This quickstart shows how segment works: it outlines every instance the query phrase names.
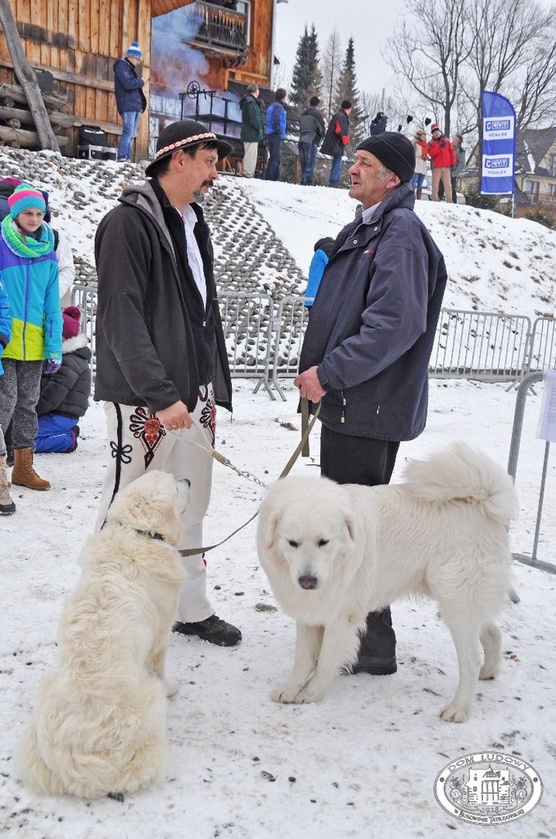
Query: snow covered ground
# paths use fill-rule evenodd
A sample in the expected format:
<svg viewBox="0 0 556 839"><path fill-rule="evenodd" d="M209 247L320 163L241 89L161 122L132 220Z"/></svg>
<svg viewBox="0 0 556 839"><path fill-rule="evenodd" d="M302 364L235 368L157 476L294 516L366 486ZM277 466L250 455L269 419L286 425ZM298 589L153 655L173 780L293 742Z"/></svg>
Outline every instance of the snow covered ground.
<svg viewBox="0 0 556 839"><path fill-rule="evenodd" d="M555 576L516 562L514 585L522 601L508 605L501 617L505 661L499 680L477 685L477 699L471 719L461 726L442 722L437 714L454 689L458 669L450 636L431 602L419 599L394 604L393 615L398 638L398 673L389 677L339 677L322 703L306 706L278 706L269 700L269 691L290 669L294 646L294 623L278 610L256 556L253 523L209 555L209 590L217 613L241 627L244 639L237 649L221 649L194 638L171 636L169 668L180 680L180 692L168 705L169 773L165 782L123 801L38 798L22 787L13 774L13 753L30 716L38 681L56 666L55 633L63 599L77 580L79 551L94 522L106 459L102 407L94 402L81 423L79 447L73 455L37 455L38 471L53 483L47 494L14 487L17 514L1 519L3 627L0 650L0 833L23 839L272 839L383 839L444 839L454 833L472 837L554 837L556 695L553 674L556 667ZM452 278L447 306L536 314L553 311L556 258L556 234L529 222L513 221L468 208L421 203L418 210L445 251ZM463 755L488 750L521 757L535 768L546 786L543 800L529 815L501 827L468 826L445 813L436 802L433 789L436 776L447 763ZM433 379L428 427L418 440L402 445L394 481L407 457L419 456L461 437L507 466L516 396L506 385ZM299 439L296 390L284 380L287 401L272 402L263 390L253 395L254 380L235 380L235 417L220 412L217 448L236 465L267 483L277 478ZM237 189L248 194L303 270L307 268L315 239L341 227L352 216L353 204L342 191L221 178L221 194L229 196L231 216ZM59 172L55 186L49 156L43 154L43 185L52 190L60 225L78 253L90 260L93 228L122 184L115 164L103 164L115 183L99 194L89 165L75 161L67 191ZM510 533L514 551L531 554L545 442L536 438L543 389L539 384L527 400L517 476L521 512ZM216 543L253 515L262 497L262 488L216 463L212 501L205 527L205 543ZM550 457L538 550L539 559L556 564L556 469ZM311 458L297 461L294 472L318 472L318 429L311 441ZM70 202L77 185L87 197L79 209ZM0 150L0 163L6 172L9 150ZM473 270L478 280L465 284L463 274ZM523 268L504 268L504 260Z"/></svg>

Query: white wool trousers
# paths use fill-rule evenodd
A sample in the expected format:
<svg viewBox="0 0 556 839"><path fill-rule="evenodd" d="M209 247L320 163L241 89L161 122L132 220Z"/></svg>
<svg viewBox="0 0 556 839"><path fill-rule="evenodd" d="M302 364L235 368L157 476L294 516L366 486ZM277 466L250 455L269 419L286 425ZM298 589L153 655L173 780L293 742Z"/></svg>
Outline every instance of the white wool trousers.
<svg viewBox="0 0 556 839"><path fill-rule="evenodd" d="M118 491L148 470L160 470L171 473L177 478L188 478L191 486L191 504L182 516L182 532L178 549L202 546L202 525L210 500L213 460L211 452L214 443L215 405L211 387L204 386L192 416L198 424L189 429L166 430L145 406L136 407L114 403L105 403L109 458L96 525L96 531L101 529L111 502ZM206 561L201 553L182 558L187 578L180 594L178 620L185 622L199 622L215 613L206 594Z"/></svg>

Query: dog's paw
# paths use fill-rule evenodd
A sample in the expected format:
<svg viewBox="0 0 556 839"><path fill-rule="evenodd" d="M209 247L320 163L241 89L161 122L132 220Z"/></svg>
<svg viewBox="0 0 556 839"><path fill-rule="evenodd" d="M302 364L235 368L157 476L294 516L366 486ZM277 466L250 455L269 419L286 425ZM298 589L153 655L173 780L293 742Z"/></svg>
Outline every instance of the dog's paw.
<svg viewBox="0 0 556 839"><path fill-rule="evenodd" d="M480 670L479 675L479 680L493 680L498 674L498 668L493 668L487 665L483 665Z"/></svg>
<svg viewBox="0 0 556 839"><path fill-rule="evenodd" d="M460 723L464 722L468 719L469 713L469 709L464 707L459 706L452 702L445 707L440 713L440 716L444 721Z"/></svg>
<svg viewBox="0 0 556 839"><path fill-rule="evenodd" d="M179 682L177 678L172 676L166 676L164 679L164 683L167 697L172 697L178 693L179 686Z"/></svg>
<svg viewBox="0 0 556 839"><path fill-rule="evenodd" d="M286 683L272 690L270 696L271 700L278 703L293 703L297 702L296 696L300 693L301 685L290 685Z"/></svg>
<svg viewBox="0 0 556 839"><path fill-rule="evenodd" d="M293 701L298 704L309 704L321 700L324 694L323 690L312 689L310 683L300 690Z"/></svg>

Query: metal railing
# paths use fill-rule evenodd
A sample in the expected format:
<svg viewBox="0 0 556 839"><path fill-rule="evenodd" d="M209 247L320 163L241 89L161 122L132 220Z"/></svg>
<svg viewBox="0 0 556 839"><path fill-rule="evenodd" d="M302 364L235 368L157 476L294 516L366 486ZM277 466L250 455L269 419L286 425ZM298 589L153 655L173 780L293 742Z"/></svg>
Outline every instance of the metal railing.
<svg viewBox="0 0 556 839"><path fill-rule="evenodd" d="M432 376L470 378L486 381L520 381L529 373L556 367L556 320L538 317L533 323L529 317L471 311L442 309L439 319L430 362L430 372ZM267 293L221 292L219 298L227 350L232 376L258 378L256 392L262 385L274 400L273 388L285 400L279 379L297 376L301 347L309 314L302 296L288 296L278 299ZM94 322L96 312L97 284L75 285L72 296L73 303L81 309L83 330L90 339L93 358L93 377L96 365Z"/></svg>
<svg viewBox="0 0 556 839"><path fill-rule="evenodd" d="M526 374L518 387L507 470L515 483L516 479L524 416L527 397L534 384L542 381L544 377L543 372L533 372ZM521 553L513 553L514 558L527 565L552 573L556 573L556 564L539 559L537 553L539 542L548 468L548 462L550 450L550 442L545 441L545 449L541 477L534 537L531 554Z"/></svg>
<svg viewBox="0 0 556 839"><path fill-rule="evenodd" d="M523 376L531 332L531 320L524 316L509 316L493 313L484 313L473 311L457 311L442 309L438 324L430 365L432 375L474 378L486 381L505 379L515 380Z"/></svg>

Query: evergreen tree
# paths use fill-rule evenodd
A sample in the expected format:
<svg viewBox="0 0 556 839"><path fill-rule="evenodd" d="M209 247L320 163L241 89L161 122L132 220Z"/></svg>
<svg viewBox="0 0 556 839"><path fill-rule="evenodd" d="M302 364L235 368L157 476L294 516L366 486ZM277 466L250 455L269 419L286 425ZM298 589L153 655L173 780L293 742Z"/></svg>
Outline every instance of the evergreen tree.
<svg viewBox="0 0 556 839"><path fill-rule="evenodd" d="M293 71L291 88L289 97L291 104L301 112L307 106L311 96L320 95L321 83L321 76L319 66L319 53L318 40L314 25L312 24L310 33L306 25L302 36L297 47L296 60Z"/></svg>
<svg viewBox="0 0 556 839"><path fill-rule="evenodd" d="M352 109L349 117L350 121L350 127L351 147L354 148L367 136L364 114L361 110L359 93L357 86L354 52L354 43L353 38L349 38L348 44L345 57L338 80L336 90L336 108L339 108L343 100L349 100L352 104Z"/></svg>

